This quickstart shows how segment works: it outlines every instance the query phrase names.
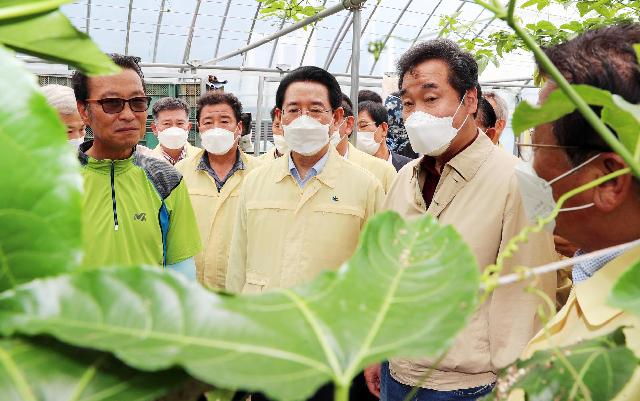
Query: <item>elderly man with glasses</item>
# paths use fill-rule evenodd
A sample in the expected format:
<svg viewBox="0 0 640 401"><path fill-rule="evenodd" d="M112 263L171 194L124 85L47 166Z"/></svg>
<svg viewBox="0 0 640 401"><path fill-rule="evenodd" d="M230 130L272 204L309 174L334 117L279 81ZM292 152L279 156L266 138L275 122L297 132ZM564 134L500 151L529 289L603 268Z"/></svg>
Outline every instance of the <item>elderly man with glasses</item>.
<svg viewBox="0 0 640 401"><path fill-rule="evenodd" d="M79 149L79 159L82 166L85 194L82 213L84 256L83 264L88 268L109 265L127 266L145 264L163 266L180 272L195 279L195 265L193 257L202 249L194 214L182 176L169 164L136 152L137 144L144 132L150 98L145 95L143 74L134 57L113 54L110 58L123 70L117 75L89 77L79 72L74 73L72 81L78 109L83 121L93 131L93 140L83 143Z"/></svg>

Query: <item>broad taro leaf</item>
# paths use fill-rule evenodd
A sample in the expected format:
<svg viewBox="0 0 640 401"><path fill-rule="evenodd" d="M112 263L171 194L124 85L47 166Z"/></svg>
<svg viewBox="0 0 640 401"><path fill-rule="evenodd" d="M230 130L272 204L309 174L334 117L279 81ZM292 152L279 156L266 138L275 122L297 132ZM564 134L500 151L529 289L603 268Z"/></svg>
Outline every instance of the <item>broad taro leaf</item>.
<svg viewBox="0 0 640 401"><path fill-rule="evenodd" d="M601 119L614 130L620 141L632 154L635 152L640 133L640 122L634 115L632 109L633 105L630 105L621 98L616 99L609 91L585 85L571 85L577 92L589 105L602 107ZM542 106L533 106L526 102L520 102L514 112L512 122L513 131L516 136L526 130L542 124L554 121L576 110L575 106L561 89L555 89L548 97Z"/></svg>
<svg viewBox="0 0 640 401"><path fill-rule="evenodd" d="M623 330L620 328L605 336L583 341L571 346L558 349L580 377L591 396L591 401L608 401L613 399L629 381L639 362L633 352L627 347ZM571 372L558 358L553 350L536 351L530 359L519 361L501 372L496 390L483 400L506 399L509 391L525 392L527 401L553 400L558 401L581 400L585 399Z"/></svg>
<svg viewBox="0 0 640 401"><path fill-rule="evenodd" d="M619 308L634 314L640 316L640 261L637 261L624 273L620 277L612 289L608 302L612 306Z"/></svg>
<svg viewBox="0 0 640 401"><path fill-rule="evenodd" d="M97 270L33 282L0 295L0 330L3 335L48 333L68 343L112 352L130 366L145 370L164 369L174 365L181 366L194 377L222 388L257 390L282 401L306 399L319 386L332 379L342 388L367 365L394 356L436 356L445 351L474 310L479 287L479 270L470 250L452 227L440 227L431 216L405 223L394 211L377 215L367 224L355 255L338 272L324 272L309 284L291 289L276 290L262 294L237 296L213 293L181 277L150 268Z"/></svg>
<svg viewBox="0 0 640 401"><path fill-rule="evenodd" d="M0 46L0 63L3 73L0 79L0 168L0 180L2 187L0 194L0 291L36 278L72 271L78 267L81 256L80 213L81 179L78 163L72 149L67 142L65 129L54 110L49 107L43 95L38 91L34 76L24 71L23 65L11 54Z"/></svg>
<svg viewBox="0 0 640 401"><path fill-rule="evenodd" d="M92 41L87 35L77 30L62 12L56 9L51 11L37 14L29 14L3 20L0 24L0 43L19 52L70 65L84 71L90 75L104 75L116 73L120 70ZM27 2L24 7L37 7L42 3L48 7L60 2L40 2ZM4 4L0 2L0 18L4 9ZM14 4L12 8L20 8ZM21 10L26 13L30 10Z"/></svg>
<svg viewBox="0 0 640 401"><path fill-rule="evenodd" d="M108 354L100 352L72 347L50 339L43 338L31 339L12 338L0 340L0 391L2 401L135 401L153 400L170 392L189 377L179 370L173 370L151 373L137 371L128 367Z"/></svg>

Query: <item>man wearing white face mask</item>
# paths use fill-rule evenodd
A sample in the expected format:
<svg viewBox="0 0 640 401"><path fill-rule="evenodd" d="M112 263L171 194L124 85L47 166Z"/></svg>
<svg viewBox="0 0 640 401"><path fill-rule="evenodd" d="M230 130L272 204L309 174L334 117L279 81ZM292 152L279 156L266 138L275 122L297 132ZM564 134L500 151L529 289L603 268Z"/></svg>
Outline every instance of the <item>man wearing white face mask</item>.
<svg viewBox="0 0 640 401"><path fill-rule="evenodd" d="M472 56L464 52L451 40L439 39L418 44L408 50L398 61L399 83L403 105L403 117L412 148L425 156L409 163L401 169L385 201L385 208L397 211L407 219L427 214L437 218L440 224L453 226L471 248L481 269L496 262L497 255L513 237L529 224L518 188L515 172L517 158L498 149L485 134L481 134L474 120L478 102L478 67ZM526 343L540 327L537 311L544 301L538 296L524 291L531 281L498 287L477 310L467 326L458 336L442 360L435 358L413 359L399 358L367 369L366 374L370 390L380 393L382 401L402 401L415 385L421 387L415 396L417 401L440 400L475 400L490 392L496 379L497 370L515 361ZM517 266L536 266L556 260L552 236L548 233L533 234L504 265L503 274L512 273ZM554 299L557 278L554 273L539 277L536 286Z"/></svg>
<svg viewBox="0 0 640 401"><path fill-rule="evenodd" d="M272 122L272 130L274 143L274 147L270 149L260 156L258 157L262 161L267 161L274 160L289 152L289 148L284 138L284 133L279 116L276 116L276 108L275 106L270 110L270 115Z"/></svg>
<svg viewBox="0 0 640 401"><path fill-rule="evenodd" d="M370 174L341 157L329 143L330 126L337 126L342 119L341 96L339 84L331 74L317 67L300 67L284 77L276 92L277 116L283 123L285 141L292 151L249 174L242 189L233 239L227 279L227 289L236 292L259 292L275 288L286 288L307 282L323 270L336 269L353 253L366 220L376 212L382 201L383 193L380 183Z"/></svg>
<svg viewBox="0 0 640 401"><path fill-rule="evenodd" d="M387 146L386 140L388 128L388 116L387 109L381 104L370 101L365 101L358 104L358 120L357 125L358 131L357 142L356 146L361 150L375 157L386 161L394 166L397 172L406 164L412 160L408 157L400 155L390 150Z"/></svg>
<svg viewBox="0 0 640 401"><path fill-rule="evenodd" d="M547 214L549 210L563 194L629 166L619 154L615 153L578 111L536 127L530 142L519 144L520 153L529 164L522 166L521 181L524 199L536 200L527 208L532 218ZM638 316L610 305L608 301L613 286L624 272L640 260L640 245L624 251L609 251L600 256L574 264L572 273L574 284L566 304L541 332L531 340L522 354L522 358L530 358L535 351L567 346L610 333L622 326L629 347L636 357L640 356L640 320ZM587 32L565 43L544 49L547 56L572 85L587 85L606 90L633 104L640 103L640 71L634 47L640 40L640 23L610 26ZM638 240L640 236L640 180L627 172L568 199L556 219L555 232L580 248L579 255ZM636 366L635 371L611 401L636 401L640 394L640 369ZM547 73L544 66L538 65L545 82L539 94L539 104L545 104L553 92L560 90ZM509 400L525 400L522 392L518 390L511 393ZM567 383L567 392L572 383Z"/></svg>
<svg viewBox="0 0 640 401"><path fill-rule="evenodd" d="M330 140L333 146L337 149L338 153L353 163L361 167L375 176L381 183L385 194L389 189L396 175L396 171L390 164L366 153L360 150L348 141L354 128L354 118L351 100L343 92L342 97L342 107L344 111L344 118L338 125L332 134Z"/></svg>
<svg viewBox="0 0 640 401"><path fill-rule="evenodd" d="M78 111L76 103L76 99L72 88L66 86L51 84L41 88L49 104L56 109L62 121L65 125L67 129L68 144L75 150L84 142L85 136L85 125Z"/></svg>
<svg viewBox="0 0 640 401"><path fill-rule="evenodd" d="M228 92L211 91L199 98L197 106L197 120L203 149L196 152L190 157L178 163L176 167L183 175L196 214L198 226L204 246L203 251L196 256L196 268L197 278L202 284L211 288L223 289L225 285L230 242L236 215L239 193L247 173L260 164L255 158L247 156L239 149L238 144L242 130L241 114L243 106L234 95Z"/></svg>
<svg viewBox="0 0 640 401"><path fill-rule="evenodd" d="M198 149L187 142L188 134L191 128L191 123L188 118L189 112L189 108L185 100L169 97L158 99L152 108L153 121L151 125L152 132L158 137L159 143L157 147L152 150L151 155L159 159L164 160L173 165L182 160L194 154Z"/></svg>

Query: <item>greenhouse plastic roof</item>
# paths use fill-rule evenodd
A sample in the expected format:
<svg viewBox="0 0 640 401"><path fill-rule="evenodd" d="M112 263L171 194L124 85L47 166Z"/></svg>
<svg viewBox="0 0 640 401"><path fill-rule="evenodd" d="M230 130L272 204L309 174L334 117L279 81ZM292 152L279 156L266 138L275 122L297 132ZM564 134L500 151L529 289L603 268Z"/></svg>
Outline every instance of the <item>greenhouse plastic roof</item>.
<svg viewBox="0 0 640 401"><path fill-rule="evenodd" d="M79 0L61 8L79 30L87 32L104 51L135 55L141 57L143 62L179 64L196 60L204 62L229 53L270 35L293 22L264 17L259 14L260 4L254 0L100 0ZM417 41L439 37L441 32L440 19L442 15L453 15L459 11L457 20L464 23L476 21L479 28L470 30L464 35L485 36L505 26L501 21L493 20L491 13L471 1L442 0L368 0L362 9L361 26L360 74L380 76L384 73L394 71L394 63L403 52ZM243 54L218 62L221 66L274 68L281 63L293 68L302 65L318 65L336 73L350 72L352 34L349 11L344 10L322 20L314 26L308 26ZM507 79L532 75L533 65L530 54L510 54L497 68L490 66L483 75L484 79ZM517 11L525 23L544 19L555 23L567 21L566 11L558 7L548 7L542 15L534 8ZM367 51L368 42L383 41L386 45L378 61ZM339 4L337 0L312 0L311 4L329 7Z"/></svg>

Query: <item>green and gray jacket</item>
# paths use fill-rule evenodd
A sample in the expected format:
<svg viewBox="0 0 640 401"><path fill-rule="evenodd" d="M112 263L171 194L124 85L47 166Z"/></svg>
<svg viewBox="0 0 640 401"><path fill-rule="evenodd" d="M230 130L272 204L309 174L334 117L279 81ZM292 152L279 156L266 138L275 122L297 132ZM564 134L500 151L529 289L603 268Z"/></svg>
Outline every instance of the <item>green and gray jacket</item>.
<svg viewBox="0 0 640 401"><path fill-rule="evenodd" d="M79 155L84 181L83 215L82 215L84 255L84 266L88 268L111 265L128 266L146 264L165 266L178 263L194 256L201 250L201 243L193 209L181 174L166 162L137 153L134 148L132 156L123 160L96 160L84 153L92 146L92 142L86 142L80 146Z"/></svg>

